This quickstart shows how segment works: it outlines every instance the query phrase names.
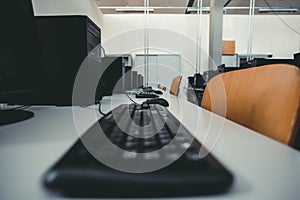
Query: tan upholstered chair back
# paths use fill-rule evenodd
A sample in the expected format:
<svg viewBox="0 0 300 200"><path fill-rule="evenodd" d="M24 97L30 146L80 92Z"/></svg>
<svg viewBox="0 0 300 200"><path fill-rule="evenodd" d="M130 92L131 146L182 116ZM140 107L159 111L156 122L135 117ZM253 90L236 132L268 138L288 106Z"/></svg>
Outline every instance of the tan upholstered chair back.
<svg viewBox="0 0 300 200"><path fill-rule="evenodd" d="M283 143L290 145L293 143L299 121L299 108L300 86L300 73L299 68L291 65L283 64L275 64L242 70L239 70L221 74L211 79L208 83L203 95L201 106L206 109L218 114L249 128Z"/></svg>
<svg viewBox="0 0 300 200"><path fill-rule="evenodd" d="M177 96L179 91L180 81L181 83L182 76L178 75L180 76L175 76L177 77L173 78L171 85L170 92L170 94Z"/></svg>

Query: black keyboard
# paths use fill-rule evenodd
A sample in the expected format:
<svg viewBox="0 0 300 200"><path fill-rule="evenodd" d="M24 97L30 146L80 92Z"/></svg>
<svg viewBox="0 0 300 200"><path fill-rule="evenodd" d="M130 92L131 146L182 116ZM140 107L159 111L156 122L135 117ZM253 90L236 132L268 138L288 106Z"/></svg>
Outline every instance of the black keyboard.
<svg viewBox="0 0 300 200"><path fill-rule="evenodd" d="M155 98L159 97L156 93L152 92L141 92L136 94L136 98Z"/></svg>
<svg viewBox="0 0 300 200"><path fill-rule="evenodd" d="M227 191L233 180L232 175L210 154L203 158L198 157L201 145L177 119L165 108L159 105L151 105L147 108L132 104L133 105L121 105L110 112L102 118L86 132L56 164L45 174L44 181L47 188L67 196L78 197L158 197L202 195L221 193Z"/></svg>

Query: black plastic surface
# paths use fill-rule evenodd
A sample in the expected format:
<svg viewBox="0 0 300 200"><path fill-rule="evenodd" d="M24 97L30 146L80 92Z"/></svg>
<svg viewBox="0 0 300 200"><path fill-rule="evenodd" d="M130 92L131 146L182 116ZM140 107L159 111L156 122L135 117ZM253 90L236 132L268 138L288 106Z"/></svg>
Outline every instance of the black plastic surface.
<svg viewBox="0 0 300 200"><path fill-rule="evenodd" d="M26 120L32 118L34 115L34 113L29 111L19 110L0 110L0 126L14 123Z"/></svg>
<svg viewBox="0 0 300 200"><path fill-rule="evenodd" d="M152 92L141 92L135 95L137 96L134 97L139 98L155 98L160 97L158 95Z"/></svg>
<svg viewBox="0 0 300 200"><path fill-rule="evenodd" d="M143 110L140 105L121 105L103 117L82 136L82 140L78 140L72 148L45 174L44 183L48 189L61 193L62 195L76 197L128 197L132 198L141 197L165 197L203 195L222 193L228 190L233 180L232 175L210 154L203 158L197 156L201 145L198 141L193 139L187 129L181 126L179 121L163 107L152 105L149 109ZM150 152L150 153L162 148L170 142L176 140L175 146L182 144L181 139L192 138L192 142L183 155L168 166L155 171L144 173L129 173L110 168L99 161L85 147L82 141L87 141L99 148L97 152L103 152L112 159L117 159L117 162L121 164L134 162L129 158L124 156L124 154L117 154L111 149L107 148L107 144L101 139L97 139L100 133L96 131L99 124L102 128L107 138L115 145L129 152ZM152 119L157 120L161 116L167 117L163 128L155 135L145 138L134 138L121 130L117 125L116 118L125 118L122 114L113 117L113 113L126 113L128 110L131 115L133 122L141 126L149 126L151 123L151 116L156 116ZM170 148L158 157L145 158L141 165L146 166L151 165L155 162L159 162L176 152L176 148ZM181 137L180 141L175 138L178 133ZM129 145L132 141L136 145ZM140 120L142 116L144 120Z"/></svg>
<svg viewBox="0 0 300 200"><path fill-rule="evenodd" d="M168 101L162 98L152 98L154 99L149 99L143 102L143 103L150 104L158 104L165 107L168 107L169 105Z"/></svg>

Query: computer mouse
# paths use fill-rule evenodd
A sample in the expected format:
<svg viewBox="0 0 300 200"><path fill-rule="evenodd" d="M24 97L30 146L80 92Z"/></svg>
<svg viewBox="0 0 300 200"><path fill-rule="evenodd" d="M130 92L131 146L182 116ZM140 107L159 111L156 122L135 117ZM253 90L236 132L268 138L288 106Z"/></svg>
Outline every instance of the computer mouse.
<svg viewBox="0 0 300 200"><path fill-rule="evenodd" d="M144 88L143 91L146 92L152 92L154 90L151 88Z"/></svg>
<svg viewBox="0 0 300 200"><path fill-rule="evenodd" d="M152 92L156 94L163 94L162 91L158 90L155 90L150 88L146 88L142 90L145 92Z"/></svg>
<svg viewBox="0 0 300 200"><path fill-rule="evenodd" d="M159 94L163 94L163 92L159 90L153 90L154 93Z"/></svg>
<svg viewBox="0 0 300 200"><path fill-rule="evenodd" d="M157 104L161 105L165 107L168 107L169 105L168 101L162 98L155 98L151 99L148 99L142 103L145 104Z"/></svg>

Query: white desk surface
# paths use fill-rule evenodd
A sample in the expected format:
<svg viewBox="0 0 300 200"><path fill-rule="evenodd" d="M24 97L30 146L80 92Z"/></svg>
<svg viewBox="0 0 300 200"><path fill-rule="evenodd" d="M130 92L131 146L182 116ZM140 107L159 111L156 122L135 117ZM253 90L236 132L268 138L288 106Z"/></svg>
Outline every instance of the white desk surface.
<svg viewBox="0 0 300 200"><path fill-rule="evenodd" d="M193 133L208 147L213 147L212 152L217 159L234 174L234 182L231 189L225 194L219 195L180 198L184 199L247 199L251 200L284 199L300 199L300 152L279 143L248 129L215 115L192 104L183 99L164 95L170 104L169 110ZM63 199L63 197L50 193L43 187L42 177L49 167L54 164L71 145L78 139L78 135L83 134L100 116L93 106L87 108L73 107L74 112L81 114L77 126L81 128L78 134L75 126L71 107L40 107L30 107L35 114L34 118L21 122L0 127L0 199ZM105 112L121 103L130 103L125 95L115 95L111 97L104 97L102 109ZM210 135L206 136L208 142L204 142L205 132L210 129ZM219 139L215 134L220 133Z"/></svg>

